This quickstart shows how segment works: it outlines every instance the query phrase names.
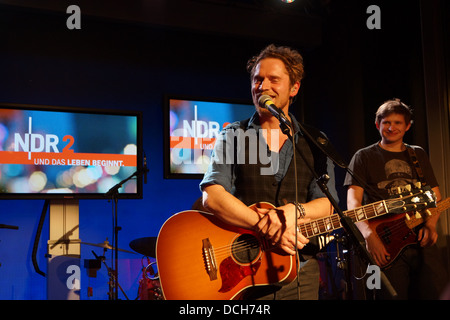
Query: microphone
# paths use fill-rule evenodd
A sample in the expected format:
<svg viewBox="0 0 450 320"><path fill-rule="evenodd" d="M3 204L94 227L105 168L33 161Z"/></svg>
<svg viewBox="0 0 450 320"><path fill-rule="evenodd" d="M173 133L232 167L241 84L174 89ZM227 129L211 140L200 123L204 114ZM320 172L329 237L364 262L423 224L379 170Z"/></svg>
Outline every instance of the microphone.
<svg viewBox="0 0 450 320"><path fill-rule="evenodd" d="M278 120L289 128L291 127L291 123L290 122L287 118L283 111L276 106L271 99L271 97L267 95L263 95L258 99L258 103L261 108L267 109L271 112L273 116L275 116Z"/></svg>

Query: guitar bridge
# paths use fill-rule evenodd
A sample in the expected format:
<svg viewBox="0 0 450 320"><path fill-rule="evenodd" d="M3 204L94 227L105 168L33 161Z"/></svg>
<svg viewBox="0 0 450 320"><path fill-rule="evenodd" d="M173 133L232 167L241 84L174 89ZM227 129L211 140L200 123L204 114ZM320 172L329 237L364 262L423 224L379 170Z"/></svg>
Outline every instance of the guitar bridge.
<svg viewBox="0 0 450 320"><path fill-rule="evenodd" d="M210 242L209 238L207 238L202 240L203 247L202 249L203 253L203 257L205 264L206 270L209 276L211 281L216 280L217 280L217 266L214 254L214 250L213 247Z"/></svg>

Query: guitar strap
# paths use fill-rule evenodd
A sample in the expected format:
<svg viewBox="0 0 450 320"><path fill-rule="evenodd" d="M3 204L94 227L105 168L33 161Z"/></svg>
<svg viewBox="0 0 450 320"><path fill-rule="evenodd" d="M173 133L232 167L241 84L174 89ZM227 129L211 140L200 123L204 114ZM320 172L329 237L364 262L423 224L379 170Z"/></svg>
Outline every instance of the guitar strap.
<svg viewBox="0 0 450 320"><path fill-rule="evenodd" d="M407 150L410 157L410 159L414 167L419 178L419 180L424 186L426 183L426 181L424 179L422 168L421 168L414 149L409 145L407 144L405 144Z"/></svg>

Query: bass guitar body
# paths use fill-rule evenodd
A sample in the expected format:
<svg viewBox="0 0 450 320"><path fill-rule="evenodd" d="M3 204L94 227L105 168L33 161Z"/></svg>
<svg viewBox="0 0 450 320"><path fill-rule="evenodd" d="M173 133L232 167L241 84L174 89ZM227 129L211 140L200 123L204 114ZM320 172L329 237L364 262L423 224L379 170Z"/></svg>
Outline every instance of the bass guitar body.
<svg viewBox="0 0 450 320"><path fill-rule="evenodd" d="M383 268L388 268L396 259L403 250L408 246L417 243L417 235L414 229L409 229L405 222L405 214L398 214L387 217L383 217L382 219L375 219L370 221L369 224L370 228L375 231L378 236L391 256L391 260L388 264L383 266Z"/></svg>
<svg viewBox="0 0 450 320"><path fill-rule="evenodd" d="M402 213L385 216L375 219L369 221L369 227L375 232L386 248L390 255L390 262L381 268L385 269L389 268L402 252L407 247L418 243L417 236L418 236L417 231L422 226L426 219L426 217L430 217L444 211L450 207L450 197L437 204L437 207L428 209L428 213L421 212L415 211L417 212Z"/></svg>

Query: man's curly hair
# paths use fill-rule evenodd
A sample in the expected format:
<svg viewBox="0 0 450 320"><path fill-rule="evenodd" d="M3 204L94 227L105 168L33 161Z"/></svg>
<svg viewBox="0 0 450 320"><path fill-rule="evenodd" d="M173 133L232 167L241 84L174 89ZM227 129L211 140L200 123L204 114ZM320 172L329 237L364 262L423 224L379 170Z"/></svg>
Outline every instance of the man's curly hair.
<svg viewBox="0 0 450 320"><path fill-rule="evenodd" d="M289 75L291 85L297 82L301 82L304 76L304 71L303 58L299 52L295 50L288 47L282 46L275 46L273 43L261 51L259 55L253 57L248 61L247 66L247 70L250 74L251 78L254 76L255 68L259 62L263 59L268 58L275 58L280 59L284 63Z"/></svg>

